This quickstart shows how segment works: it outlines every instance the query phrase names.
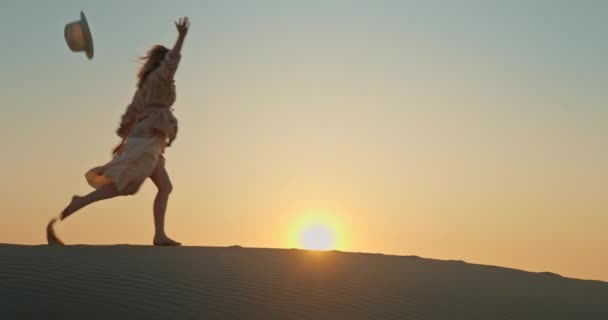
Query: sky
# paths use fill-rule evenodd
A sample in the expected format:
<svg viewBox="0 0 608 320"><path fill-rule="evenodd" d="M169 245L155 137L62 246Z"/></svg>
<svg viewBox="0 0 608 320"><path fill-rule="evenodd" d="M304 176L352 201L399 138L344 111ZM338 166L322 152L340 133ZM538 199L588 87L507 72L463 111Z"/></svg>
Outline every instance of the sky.
<svg viewBox="0 0 608 320"><path fill-rule="evenodd" d="M0 4L0 94L2 101L1 132L0 243L45 244L45 224L63 209L72 195L92 192L83 176L88 169L109 162L111 149L120 141L115 133L120 117L135 91L137 60L153 43L171 46L177 37L173 21L186 14L192 23L176 78L178 99L174 107L180 126L177 139L164 156L174 188L167 212L167 234L186 245L302 248L302 238L311 238L310 227L323 230L318 235L333 239L331 249L450 259L536 271L550 271L570 277L608 281L608 108L608 19L608 2L604 1L253 1L64 1L3 0ZM137 195L95 203L56 226L58 234L68 243L95 244L150 244L153 236L152 203L156 190L148 180ZM79 19L80 9L86 13L96 46L94 60L69 50L62 35L65 24Z"/></svg>

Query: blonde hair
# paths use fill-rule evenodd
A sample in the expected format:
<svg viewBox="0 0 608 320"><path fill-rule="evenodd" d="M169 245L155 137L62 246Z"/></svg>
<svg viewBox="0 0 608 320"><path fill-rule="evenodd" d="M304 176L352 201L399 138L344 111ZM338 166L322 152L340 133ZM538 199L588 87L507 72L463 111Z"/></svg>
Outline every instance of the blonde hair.
<svg viewBox="0 0 608 320"><path fill-rule="evenodd" d="M142 65L137 73L138 81L138 89L142 87L145 80L150 73L159 67L166 55L170 50L162 45L155 45L149 49L145 56L138 58L142 61Z"/></svg>

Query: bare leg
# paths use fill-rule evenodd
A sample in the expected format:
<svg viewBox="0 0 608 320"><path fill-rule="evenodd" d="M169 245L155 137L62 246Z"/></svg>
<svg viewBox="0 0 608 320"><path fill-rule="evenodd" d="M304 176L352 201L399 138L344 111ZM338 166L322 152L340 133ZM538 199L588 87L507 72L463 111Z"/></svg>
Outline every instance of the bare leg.
<svg viewBox="0 0 608 320"><path fill-rule="evenodd" d="M61 220L63 220L80 209L94 202L115 197L121 195L131 195L137 192L142 182L135 181L128 184L123 190L119 191L114 184L110 184L103 186L84 196L79 196L75 195L68 206L61 212ZM47 240L49 245L65 245L56 235L53 226L57 219L52 219L47 226Z"/></svg>
<svg viewBox="0 0 608 320"><path fill-rule="evenodd" d="M77 195L73 196L71 201L69 205L62 211L61 216L61 220L65 219L70 215L82 208L94 202L111 198L121 195L131 195L135 194L138 190L142 182L134 181L128 184L124 189L120 191L116 188L114 184L108 184L101 187L82 197Z"/></svg>
<svg viewBox="0 0 608 320"><path fill-rule="evenodd" d="M177 246L182 244L169 238L165 233L164 226L165 216L169 195L173 189L167 172L164 166L164 162L159 164L155 171L150 178L159 189L154 201L154 212L155 234L153 242L156 245Z"/></svg>
<svg viewBox="0 0 608 320"><path fill-rule="evenodd" d="M75 212L84 207L94 202L115 197L122 194L117 190L114 184L108 184L101 187L82 197L77 195L73 196L71 201L69 205L62 211L61 216L61 220L66 218Z"/></svg>

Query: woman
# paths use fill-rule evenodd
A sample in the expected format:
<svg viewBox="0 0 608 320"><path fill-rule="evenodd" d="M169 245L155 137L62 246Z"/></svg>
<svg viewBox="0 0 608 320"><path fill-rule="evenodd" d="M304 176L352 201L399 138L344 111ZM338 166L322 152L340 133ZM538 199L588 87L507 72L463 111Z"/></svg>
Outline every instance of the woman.
<svg viewBox="0 0 608 320"><path fill-rule="evenodd" d="M88 183L97 190L83 196L73 196L71 202L60 214L62 221L80 209L94 202L122 195L134 195L146 178L150 177L158 189L154 204L154 214L155 232L153 244L158 245L176 246L181 244L166 236L164 228L164 221L168 198L172 188L165 166L164 151L175 139L177 131L177 121L170 110L176 99L174 76L181 58L181 49L190 25L188 18L184 17L175 23L179 37L171 50L159 44L151 48L143 59L143 64L138 73L138 82L136 92L124 115L117 133L124 140L113 150L113 159L105 165L93 168L85 174ZM55 235L52 226L57 219L53 219L47 227L47 238L50 244L63 244Z"/></svg>

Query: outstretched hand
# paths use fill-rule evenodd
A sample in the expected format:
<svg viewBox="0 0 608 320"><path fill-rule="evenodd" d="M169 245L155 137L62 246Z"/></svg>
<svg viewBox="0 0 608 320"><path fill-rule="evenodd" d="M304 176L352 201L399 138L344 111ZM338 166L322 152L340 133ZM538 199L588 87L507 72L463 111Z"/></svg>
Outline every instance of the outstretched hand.
<svg viewBox="0 0 608 320"><path fill-rule="evenodd" d="M178 33L182 37L186 35L190 26L190 23L188 17L182 17L176 22L175 23Z"/></svg>

